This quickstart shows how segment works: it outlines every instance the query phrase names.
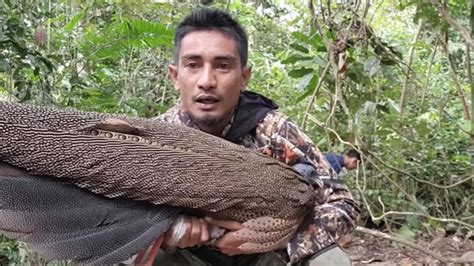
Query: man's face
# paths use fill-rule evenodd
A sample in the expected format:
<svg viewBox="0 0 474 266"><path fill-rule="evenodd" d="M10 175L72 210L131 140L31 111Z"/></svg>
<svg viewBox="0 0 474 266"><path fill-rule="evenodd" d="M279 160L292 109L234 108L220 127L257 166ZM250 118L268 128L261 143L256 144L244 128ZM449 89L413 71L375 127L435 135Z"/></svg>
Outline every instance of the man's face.
<svg viewBox="0 0 474 266"><path fill-rule="evenodd" d="M347 162L345 168L348 170L352 170L357 168L359 161L357 158L349 157L348 156Z"/></svg>
<svg viewBox="0 0 474 266"><path fill-rule="evenodd" d="M245 89L247 82L250 77L251 71L248 67L242 66L235 41L218 31L199 31L189 33L183 38L178 55L178 65L169 65L169 70L175 89L180 92L182 103L182 110L187 112L193 120L202 130L215 135L219 134L230 120L238 101L240 93Z"/></svg>

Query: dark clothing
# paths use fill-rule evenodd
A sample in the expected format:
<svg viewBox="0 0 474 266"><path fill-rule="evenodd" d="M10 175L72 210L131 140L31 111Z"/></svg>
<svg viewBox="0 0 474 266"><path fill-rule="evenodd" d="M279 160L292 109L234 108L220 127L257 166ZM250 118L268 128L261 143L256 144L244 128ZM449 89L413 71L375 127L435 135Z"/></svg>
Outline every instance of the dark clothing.
<svg viewBox="0 0 474 266"><path fill-rule="evenodd" d="M335 172L338 174L341 172L344 167L344 157L343 155L339 155L332 153L325 153L324 155L326 159Z"/></svg>
<svg viewBox="0 0 474 266"><path fill-rule="evenodd" d="M249 133L255 136L256 130L255 130L259 122L264 119L268 112L278 109L278 106L271 100L267 98L262 95L252 92L248 91L244 91L240 96L239 101L234 117L233 122L228 133L223 137L227 140L237 144L241 144L240 142L243 136Z"/></svg>

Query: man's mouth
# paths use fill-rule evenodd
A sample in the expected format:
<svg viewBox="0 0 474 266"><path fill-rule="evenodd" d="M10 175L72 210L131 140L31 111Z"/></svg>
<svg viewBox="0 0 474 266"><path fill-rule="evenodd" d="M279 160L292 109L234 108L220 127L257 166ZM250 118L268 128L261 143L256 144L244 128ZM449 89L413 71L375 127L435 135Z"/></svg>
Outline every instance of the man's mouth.
<svg viewBox="0 0 474 266"><path fill-rule="evenodd" d="M213 109L220 100L217 96L211 95L199 95L195 100L195 101L200 107L201 108L207 110Z"/></svg>

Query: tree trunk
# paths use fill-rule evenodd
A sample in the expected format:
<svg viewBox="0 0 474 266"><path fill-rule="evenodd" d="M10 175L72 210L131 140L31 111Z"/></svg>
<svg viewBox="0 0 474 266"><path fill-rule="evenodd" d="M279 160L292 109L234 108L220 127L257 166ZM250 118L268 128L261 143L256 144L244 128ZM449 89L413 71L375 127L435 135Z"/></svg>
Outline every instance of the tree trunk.
<svg viewBox="0 0 474 266"><path fill-rule="evenodd" d="M470 140L471 164L472 174L474 174L474 80L472 76L471 61L470 52L470 48L469 44L466 44L467 50L467 62L468 80L470 81L471 91L471 133ZM471 33L471 38L474 38L474 1L471 1L470 19ZM474 178L472 182L474 186Z"/></svg>

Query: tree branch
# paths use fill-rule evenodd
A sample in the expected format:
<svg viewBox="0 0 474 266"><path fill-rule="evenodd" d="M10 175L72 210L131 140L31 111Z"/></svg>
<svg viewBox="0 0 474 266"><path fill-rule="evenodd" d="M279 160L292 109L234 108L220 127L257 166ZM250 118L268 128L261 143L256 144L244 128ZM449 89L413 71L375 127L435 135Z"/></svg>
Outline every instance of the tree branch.
<svg viewBox="0 0 474 266"><path fill-rule="evenodd" d="M454 124L456 128L457 128L461 131L465 133L469 136L473 137L474 135L474 131L472 132L467 131L460 126L456 121L456 119L451 116L443 107L442 109L443 113L449 117L449 119L451 119L453 124Z"/></svg>
<svg viewBox="0 0 474 266"><path fill-rule="evenodd" d="M469 110L464 94L461 84L457 76L456 71L454 67L454 65L449 54L448 45L447 43L442 40L441 41L442 46L446 57L453 80L456 87L458 96L460 100L465 120L470 120L470 115Z"/></svg>
<svg viewBox="0 0 474 266"><path fill-rule="evenodd" d="M431 3L437 7L438 11L443 19L451 26L457 30L458 30L465 40L467 45L468 45L472 48L474 48L474 43L472 39L468 30L458 23L451 17L449 15L446 9L436 0L430 0Z"/></svg>
<svg viewBox="0 0 474 266"><path fill-rule="evenodd" d="M472 75L470 54L469 52L470 48L467 44L467 52L468 50L467 56L468 62L467 60L468 68L468 80L470 81L471 89L471 133L470 142L471 168L473 169L471 173L474 174L474 80ZM470 20L471 32L471 38L474 38L474 4L471 0ZM474 180L473 178L472 184L474 187Z"/></svg>
<svg viewBox="0 0 474 266"><path fill-rule="evenodd" d="M415 33L413 37L412 44L410 47L408 54L407 64L407 74L404 81L399 105L400 107L400 117L399 115L400 128L403 128L403 118L404 104L406 96L408 84L408 82L410 78L410 71L413 60L413 57L416 45L416 42L421 31L421 29L423 25L423 21L421 18L418 23L418 26Z"/></svg>
<svg viewBox="0 0 474 266"><path fill-rule="evenodd" d="M337 132L333 129L326 126L320 121L316 118L310 114L308 114L308 119L312 121L318 126L334 134L340 142L356 150L364 157L363 153L362 153L358 147L356 147L351 143L344 141ZM416 203L417 201L415 195L412 195L406 192L399 184L395 182L389 177L385 174L383 176L403 193L407 198ZM371 163L377 171L383 172L382 171L373 161L366 157L367 161Z"/></svg>
<svg viewBox="0 0 474 266"><path fill-rule="evenodd" d="M442 255L435 252L427 249L417 244L396 236L392 236L388 234L378 231L369 229L364 227L358 226L354 231L358 232L375 236L390 240L391 241L397 242L402 244L413 248L423 252L435 258L445 264L450 263L470 263L474 262L473 260L465 260L458 258L447 258L442 256Z"/></svg>
<svg viewBox="0 0 474 266"><path fill-rule="evenodd" d="M425 218L441 222L448 223L453 223L461 225L472 230L474 229L474 225L464 222L460 220L447 218L438 218L427 214L411 212L407 212L391 211L385 212L385 206L382 201L380 197L378 197L378 202L382 205L382 209L383 213L380 216L376 217L372 217L373 221L381 220L390 215L409 215L425 217Z"/></svg>
<svg viewBox="0 0 474 266"><path fill-rule="evenodd" d="M424 180L418 178L409 173L397 168L390 165L386 163L376 155L375 154L370 152L371 151L367 151L367 153L371 154L374 158L388 168L410 177L411 178L421 183L427 184L437 188L444 189L448 189L457 186L474 178L474 174L468 177L453 184L449 185L446 186L437 184Z"/></svg>
<svg viewBox="0 0 474 266"><path fill-rule="evenodd" d="M308 114L310 110L314 103L316 96L318 93L323 81L324 77L326 74L329 68L330 64L327 64L323 72L320 76L317 84L311 97L304 114L302 122L302 128L304 129L306 125L307 117Z"/></svg>
<svg viewBox="0 0 474 266"><path fill-rule="evenodd" d="M425 98L426 92L428 89L428 87L432 71L432 67L434 62L434 60L437 50L438 46L438 42L436 39L435 43L435 47L434 45L433 51L430 56L429 66L428 69L428 74L427 72L424 88L422 91L422 97L421 95L420 109L419 114L420 116L420 112L423 110L423 106Z"/></svg>

